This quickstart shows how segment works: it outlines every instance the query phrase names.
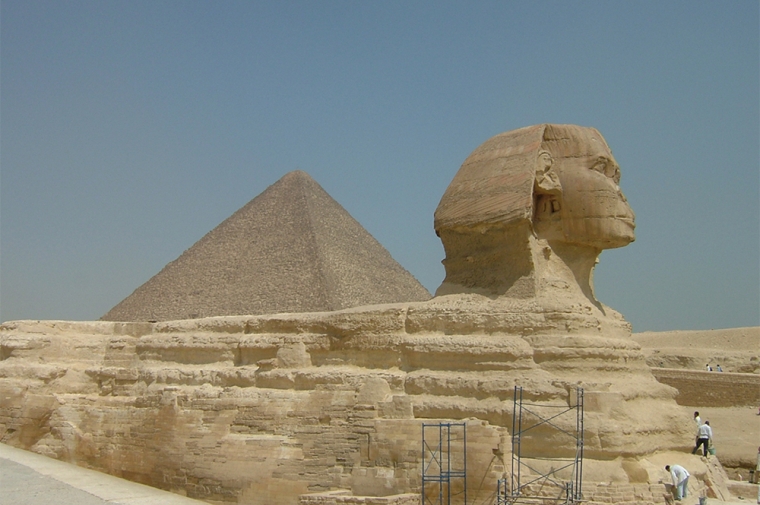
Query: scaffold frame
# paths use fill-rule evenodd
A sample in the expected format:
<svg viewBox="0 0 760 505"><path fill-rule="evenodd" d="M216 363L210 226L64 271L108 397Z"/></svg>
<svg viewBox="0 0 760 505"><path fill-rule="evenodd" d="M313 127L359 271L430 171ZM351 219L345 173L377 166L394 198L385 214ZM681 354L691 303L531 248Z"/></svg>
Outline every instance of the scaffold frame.
<svg viewBox="0 0 760 505"><path fill-rule="evenodd" d="M466 423L422 423L422 505L451 505L453 499L466 505L467 501L467 493L466 464L467 460ZM455 492L452 488L452 482L461 481ZM461 494L463 501L458 500Z"/></svg>
<svg viewBox="0 0 760 505"><path fill-rule="evenodd" d="M497 490L497 505L527 504L531 503L578 504L582 501L584 410L583 401L584 393L582 388L576 388L574 400L569 393L568 406L558 406L531 404L523 401L523 387L515 386L513 407L511 473L509 478L499 480ZM573 458L550 458L556 462L562 462L558 468L552 466L550 471L540 471L530 466L524 459L547 459L524 454L522 446L522 435L531 429L544 425L548 425L559 433L575 439L575 454ZM575 431L571 432L558 426L555 421L560 416L575 414ZM556 497L546 493L540 495L532 494L529 486L540 484L542 489L548 484L557 488ZM571 479L563 482L556 475L566 469L571 469ZM542 415L537 412L538 407L544 409L556 407L555 415ZM534 424L527 424L525 412L534 418ZM523 469L528 469L531 473L528 479L523 478Z"/></svg>

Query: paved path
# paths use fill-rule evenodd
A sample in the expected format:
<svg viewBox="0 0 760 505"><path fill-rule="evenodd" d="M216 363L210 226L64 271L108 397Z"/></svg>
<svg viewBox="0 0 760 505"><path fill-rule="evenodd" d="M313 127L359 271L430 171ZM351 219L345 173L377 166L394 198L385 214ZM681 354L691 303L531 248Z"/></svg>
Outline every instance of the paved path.
<svg viewBox="0 0 760 505"><path fill-rule="evenodd" d="M2 444L0 444L0 505L207 505L206 503L115 477Z"/></svg>

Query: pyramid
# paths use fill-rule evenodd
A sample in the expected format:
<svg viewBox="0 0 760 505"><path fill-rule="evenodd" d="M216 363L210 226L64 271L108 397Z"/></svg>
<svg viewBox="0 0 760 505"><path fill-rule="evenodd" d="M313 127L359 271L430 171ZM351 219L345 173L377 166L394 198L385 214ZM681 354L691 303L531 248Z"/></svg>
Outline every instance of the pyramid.
<svg viewBox="0 0 760 505"><path fill-rule="evenodd" d="M103 316L102 321L163 321L216 316L328 311L363 305L427 300L431 295L413 276L396 262L382 245L376 240L304 171L294 171L287 174L211 231Z"/></svg>

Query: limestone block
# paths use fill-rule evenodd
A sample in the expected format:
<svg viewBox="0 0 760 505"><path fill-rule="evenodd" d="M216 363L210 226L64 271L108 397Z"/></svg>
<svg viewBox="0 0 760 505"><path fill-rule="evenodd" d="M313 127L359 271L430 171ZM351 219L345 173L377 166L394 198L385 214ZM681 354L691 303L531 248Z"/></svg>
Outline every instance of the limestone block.
<svg viewBox="0 0 760 505"><path fill-rule="evenodd" d="M140 338L136 345L136 353L141 361L166 361L190 364L203 364L221 362L233 362L235 358L234 350L238 342L237 338L224 335L202 334L191 334L185 335L175 334L173 335L147 335Z"/></svg>
<svg viewBox="0 0 760 505"><path fill-rule="evenodd" d="M362 404L377 404L384 401L391 393L391 389L387 381L378 377L369 377L359 390L357 398L357 403Z"/></svg>
<svg viewBox="0 0 760 505"><path fill-rule="evenodd" d="M28 363L20 360L10 360L0 362L0 378L18 378L39 381L48 384L66 374L68 368L56 365Z"/></svg>
<svg viewBox="0 0 760 505"><path fill-rule="evenodd" d="M379 402L379 413L382 418L393 419L412 419L414 416L413 404L412 399L407 396L395 395L388 402Z"/></svg>
<svg viewBox="0 0 760 505"><path fill-rule="evenodd" d="M298 368L311 366L311 358L303 342L300 342L282 347L277 350L276 358L278 366L285 368Z"/></svg>
<svg viewBox="0 0 760 505"><path fill-rule="evenodd" d="M3 400L4 407L0 416L3 422L3 432L0 439L5 443L20 447L29 448L50 432L51 427L48 421L53 413L60 404L59 400L55 396L29 393L23 385L6 384L0 384L0 396Z"/></svg>

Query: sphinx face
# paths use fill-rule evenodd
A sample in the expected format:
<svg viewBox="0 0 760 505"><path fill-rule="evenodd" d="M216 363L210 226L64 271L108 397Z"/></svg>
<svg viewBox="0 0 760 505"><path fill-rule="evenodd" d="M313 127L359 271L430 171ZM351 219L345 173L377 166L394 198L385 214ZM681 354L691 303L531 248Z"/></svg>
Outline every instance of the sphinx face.
<svg viewBox="0 0 760 505"><path fill-rule="evenodd" d="M619 186L620 176L620 169L609 148L601 137L595 130L589 129L584 132L581 149L574 149L572 155L555 158L555 169L559 177L562 191L559 213L562 229L563 241L570 243L589 246L599 249L605 249L625 246L634 240L635 216Z"/></svg>
<svg viewBox="0 0 760 505"><path fill-rule="evenodd" d="M619 186L620 178L620 169L604 139L596 129L571 125L547 125L541 151L537 159L534 208L534 230L539 237L551 241L591 247L598 250L625 246L634 240L634 215Z"/></svg>

